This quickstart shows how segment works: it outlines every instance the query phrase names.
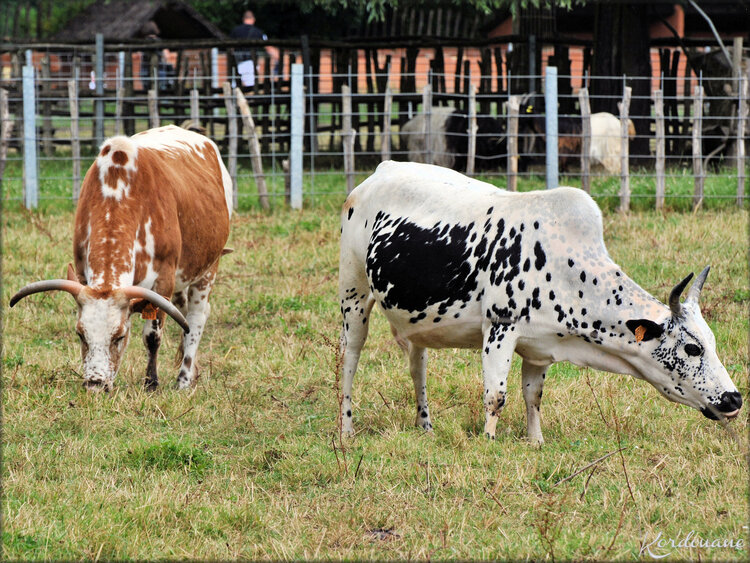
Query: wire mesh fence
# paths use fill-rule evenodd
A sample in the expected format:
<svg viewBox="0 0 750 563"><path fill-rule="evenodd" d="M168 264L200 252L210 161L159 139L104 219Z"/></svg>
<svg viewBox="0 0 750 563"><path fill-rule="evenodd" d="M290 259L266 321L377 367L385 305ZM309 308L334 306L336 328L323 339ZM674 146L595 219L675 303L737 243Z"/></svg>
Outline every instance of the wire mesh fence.
<svg viewBox="0 0 750 563"><path fill-rule="evenodd" d="M200 126L218 144L236 184L236 201L255 205L262 179L272 205L291 200L296 185L304 201L332 193L343 195L385 158L433 163L483 177L504 188L536 189L556 183L585 187L596 197L620 196L625 182L632 186L630 197L658 201L659 184L667 201L696 200L697 182L702 183L700 201L744 201L746 176L748 74L725 77L592 77L585 75L558 75L555 84L562 84L550 101L548 66L543 74L526 77L467 75L471 88L460 88L454 74L427 72L395 77L389 67L377 88L361 88L350 68L345 73L305 73L301 64L278 69L264 90L243 90L235 75L198 74L198 68L182 65L191 74L179 89L153 65L150 74L137 70L121 74L122 55L110 53L104 66L116 72L104 75L63 57L15 77L3 72L1 104L5 113L2 126L3 192L4 201L74 200L81 180L104 138L168 124ZM621 93L589 95L589 83L604 79L621 82ZM520 78L538 86L538 91L512 93L511 82ZM498 80L499 93L475 88L487 80ZM296 152L293 146L295 112L302 142ZM636 92L629 96L629 112L623 121L622 108L625 92ZM238 103L242 97L252 120L250 129ZM294 92L292 76L294 69L303 74ZM404 82L415 86L414 91L400 91ZM609 112L589 110L602 107L611 108ZM145 64L145 58L127 64ZM293 178L296 168L303 178Z"/></svg>

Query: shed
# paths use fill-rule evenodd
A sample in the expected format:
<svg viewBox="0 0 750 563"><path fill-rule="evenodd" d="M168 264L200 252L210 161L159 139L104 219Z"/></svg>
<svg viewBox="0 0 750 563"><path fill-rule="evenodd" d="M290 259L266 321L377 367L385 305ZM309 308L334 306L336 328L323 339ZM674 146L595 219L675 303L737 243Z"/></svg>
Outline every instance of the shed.
<svg viewBox="0 0 750 563"><path fill-rule="evenodd" d="M161 39L221 39L227 37L224 33L189 5L177 0L97 0L70 20L61 31L54 36L55 41L94 41L97 33L102 33L105 41L119 41L142 38L141 30L152 20L159 27Z"/></svg>

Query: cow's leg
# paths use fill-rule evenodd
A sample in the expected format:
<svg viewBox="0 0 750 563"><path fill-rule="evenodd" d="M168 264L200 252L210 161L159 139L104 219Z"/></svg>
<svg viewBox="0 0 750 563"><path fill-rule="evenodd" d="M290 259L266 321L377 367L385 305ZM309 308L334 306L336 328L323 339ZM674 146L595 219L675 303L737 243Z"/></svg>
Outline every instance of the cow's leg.
<svg viewBox="0 0 750 563"><path fill-rule="evenodd" d="M188 294L189 288L185 288L184 290L174 293L172 297L172 303L180 312L183 316L187 318L188 310ZM181 332L180 341L175 358L175 368L181 365L184 355L184 344L185 336L184 332Z"/></svg>
<svg viewBox="0 0 750 563"><path fill-rule="evenodd" d="M542 392L546 371L549 365L536 365L524 359L522 365L522 376L523 396L526 404L527 432L528 439L533 443L541 445L544 441L542 435L540 421L540 408L542 397Z"/></svg>
<svg viewBox="0 0 750 563"><path fill-rule="evenodd" d="M427 353L426 349L410 343L409 348L409 363L411 376L413 380L415 392L417 411L415 425L422 428L426 431L431 432L433 428L429 413L426 388L426 373Z"/></svg>
<svg viewBox="0 0 750 563"><path fill-rule="evenodd" d="M507 377L510 370L512 357L515 347L515 336L511 335L511 325L491 324L484 332L482 356L482 362L484 385L485 426L484 431L487 438L494 439L497 421L506 399L507 383Z"/></svg>
<svg viewBox="0 0 750 563"><path fill-rule="evenodd" d="M142 340L148 352L148 360L145 381L145 387L149 390L155 390L158 386L158 370L157 365L158 353L162 339L162 332L166 317L166 313L158 309L155 320L145 320L142 333ZM159 294L169 299L172 294L174 287L173 274L167 271L165 276L158 278L152 289Z"/></svg>
<svg viewBox="0 0 750 563"><path fill-rule="evenodd" d="M342 279L340 283L340 301L343 318L340 345L340 350L342 357L342 392L340 416L342 434L351 437L354 433L352 418L352 405L351 396L354 376L356 371L361 351L367 338L370 315L374 302L365 278L349 283Z"/></svg>
<svg viewBox="0 0 750 563"><path fill-rule="evenodd" d="M197 371L197 365L196 361L197 351L210 311L209 297L218 267L218 260L212 267L198 282L191 284L187 290L187 312L186 317L189 327L189 333L183 335L183 355L176 386L181 389L189 388L193 382Z"/></svg>
<svg viewBox="0 0 750 563"><path fill-rule="evenodd" d="M158 385L158 377L157 360L159 348L161 343L163 326L165 321L166 313L158 311L156 320L145 320L142 333L142 339L148 353L148 361L146 370L145 385L146 389L151 390L157 389Z"/></svg>

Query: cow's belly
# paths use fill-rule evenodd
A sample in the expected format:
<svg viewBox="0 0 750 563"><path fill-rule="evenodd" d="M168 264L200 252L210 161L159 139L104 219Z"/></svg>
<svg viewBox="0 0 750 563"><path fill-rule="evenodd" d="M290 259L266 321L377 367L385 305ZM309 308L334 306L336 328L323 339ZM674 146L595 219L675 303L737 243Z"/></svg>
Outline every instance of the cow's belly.
<svg viewBox="0 0 750 563"><path fill-rule="evenodd" d="M522 337L517 340L515 351L518 355L533 363L547 365L561 360L562 358L559 347L559 338L555 337Z"/></svg>
<svg viewBox="0 0 750 563"><path fill-rule="evenodd" d="M443 316L439 322L434 322L436 315L428 315L423 319L415 323L410 322L417 314L399 310L383 310L391 326L392 331L397 340L409 341L418 346L428 348L480 348L482 344L482 327L481 316L473 311L462 311L458 319L451 316L447 318Z"/></svg>

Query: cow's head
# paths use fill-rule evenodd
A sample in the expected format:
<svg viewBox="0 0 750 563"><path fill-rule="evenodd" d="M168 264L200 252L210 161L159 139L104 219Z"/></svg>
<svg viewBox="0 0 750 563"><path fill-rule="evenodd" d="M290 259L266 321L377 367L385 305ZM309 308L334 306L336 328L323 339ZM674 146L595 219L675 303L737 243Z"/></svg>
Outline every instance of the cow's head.
<svg viewBox="0 0 750 563"><path fill-rule="evenodd" d="M84 380L84 386L90 391L111 390L129 337L130 327L130 317L133 313L142 311L146 305L150 304L162 310L176 320L187 334L189 330L188 324L178 309L162 296L153 291L136 286L101 291L79 283L70 265L68 271L68 279L60 279L35 282L24 287L11 298L10 304L11 308L22 298L35 293L56 290L66 291L75 298L78 308L76 332L80 341Z"/></svg>
<svg viewBox="0 0 750 563"><path fill-rule="evenodd" d="M707 266L699 275L690 288L684 303L680 303L680 296L692 278L692 273L673 289L669 299L670 313L666 319L654 321L646 319L631 319L625 323L646 353L628 359L637 369L641 376L648 381L663 395L669 399L698 409L707 417L715 420L736 417L742 404L742 398L717 355L715 337L702 316L699 305L700 294L709 271Z"/></svg>

